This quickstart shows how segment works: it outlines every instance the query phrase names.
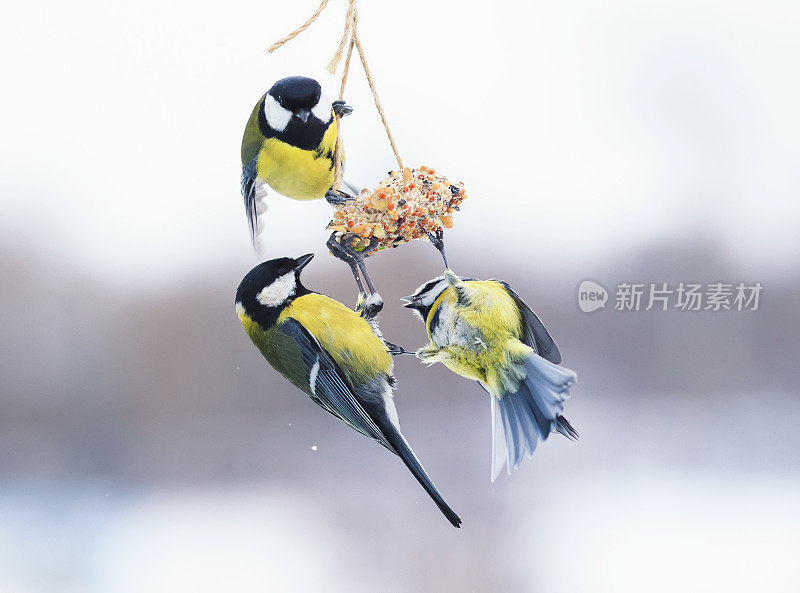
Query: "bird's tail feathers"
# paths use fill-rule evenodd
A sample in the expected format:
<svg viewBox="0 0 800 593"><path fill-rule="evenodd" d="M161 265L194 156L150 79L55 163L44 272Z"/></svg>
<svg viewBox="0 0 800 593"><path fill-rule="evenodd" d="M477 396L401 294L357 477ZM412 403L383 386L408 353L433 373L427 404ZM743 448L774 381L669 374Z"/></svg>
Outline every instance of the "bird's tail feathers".
<svg viewBox="0 0 800 593"><path fill-rule="evenodd" d="M558 431L573 440L578 439L578 433L562 415L564 403L569 397L569 389L577 379L573 371L552 363L535 354L530 354L524 362L525 377L521 380L517 392L506 393L499 397L492 395L492 455L491 478L493 482L505 463L509 474L518 467L526 455L531 456L539 442L546 440L551 432Z"/></svg>
<svg viewBox="0 0 800 593"><path fill-rule="evenodd" d="M264 224L262 216L268 209L267 201L268 193L264 184L253 187L253 191L244 197L246 215L248 222L252 244L257 255L260 259L263 248L261 242L261 238L264 228Z"/></svg>
<svg viewBox="0 0 800 593"><path fill-rule="evenodd" d="M393 427L389 430L383 431L397 454L448 520L454 527L459 528L461 525L461 519L447 503L433 483L403 435Z"/></svg>
<svg viewBox="0 0 800 593"><path fill-rule="evenodd" d="M353 182L352 180L344 179L343 184L348 191L354 196L358 196L361 192L363 190L363 186L360 185Z"/></svg>
<svg viewBox="0 0 800 593"><path fill-rule="evenodd" d="M570 440L575 441L579 440L580 436L576 429L572 426L570 422L562 415L556 419L556 427L558 432Z"/></svg>

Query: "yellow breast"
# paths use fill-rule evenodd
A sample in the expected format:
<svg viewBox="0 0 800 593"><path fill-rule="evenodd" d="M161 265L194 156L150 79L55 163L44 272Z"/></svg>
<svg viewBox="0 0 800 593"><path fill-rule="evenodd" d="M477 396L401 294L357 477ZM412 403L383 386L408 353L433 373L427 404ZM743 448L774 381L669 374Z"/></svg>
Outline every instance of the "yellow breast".
<svg viewBox="0 0 800 593"><path fill-rule="evenodd" d="M309 294L297 298L281 312L278 323L290 317L300 322L318 341L350 379L359 382L383 374L392 373L393 362L383 342L376 335L367 321L354 311L337 301L326 296L318 294Z"/></svg>
<svg viewBox="0 0 800 593"><path fill-rule="evenodd" d="M457 294L455 288L449 287L442 292L434 303L426 321L427 332L431 334L431 323L437 308L444 306L453 311L457 311L457 316L451 318L451 323L460 318L471 327L479 329L487 340L494 342L504 342L508 338L521 338L521 318L519 310L515 302L503 285L498 282L490 281L465 281L461 284L468 293L470 305L462 306L457 304Z"/></svg>
<svg viewBox="0 0 800 593"><path fill-rule="evenodd" d="M332 157L337 135L337 125L335 119L326 131L318 151L304 150L273 138L266 138L258 155L257 166L257 175L264 180L276 191L290 198L300 200L310 200L323 198L334 182L334 173Z"/></svg>
<svg viewBox="0 0 800 593"><path fill-rule="evenodd" d="M532 350L519 341L521 334L521 318L517 305L504 287L496 281L465 281L460 286L469 293L469 305L459 305L455 288L449 287L440 295L432 308L427 320L428 333L431 337L431 323L437 309L442 308L439 322L448 325L437 335L448 336L448 342L438 349L438 354L430 359L434 362L441 362L451 370L467 378L480 381L494 394L503 393L502 385L516 381L513 368L517 361L528 356Z"/></svg>

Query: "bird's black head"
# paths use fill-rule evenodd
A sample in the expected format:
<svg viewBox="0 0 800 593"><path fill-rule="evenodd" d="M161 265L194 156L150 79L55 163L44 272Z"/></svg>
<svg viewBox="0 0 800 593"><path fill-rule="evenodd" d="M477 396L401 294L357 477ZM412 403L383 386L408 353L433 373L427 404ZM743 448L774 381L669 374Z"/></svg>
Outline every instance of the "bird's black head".
<svg viewBox="0 0 800 593"><path fill-rule="evenodd" d="M243 279L236 292L236 303L237 311L241 306L245 313L264 326L269 327L274 323L281 310L294 299L310 292L302 284L300 277L300 271L313 259L313 254L306 254L295 259L286 257L270 260L262 263L253 268Z"/></svg>
<svg viewBox="0 0 800 593"><path fill-rule="evenodd" d="M268 92L281 106L291 111L302 108L310 110L319 102L322 91L320 84L315 80L310 78L298 76L292 76L277 81Z"/></svg>
<svg viewBox="0 0 800 593"><path fill-rule="evenodd" d="M267 121L272 128L282 132L293 118L306 123L312 115L323 122L329 121L331 117L331 105L324 96L321 86L316 80L310 78L298 76L292 76L277 81L266 94L264 108Z"/></svg>

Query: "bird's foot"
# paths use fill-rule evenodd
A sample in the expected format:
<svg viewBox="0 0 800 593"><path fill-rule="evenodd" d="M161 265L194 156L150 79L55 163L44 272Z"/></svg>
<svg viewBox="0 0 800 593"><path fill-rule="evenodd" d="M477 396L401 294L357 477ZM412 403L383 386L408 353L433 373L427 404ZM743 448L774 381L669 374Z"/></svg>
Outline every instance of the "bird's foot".
<svg viewBox="0 0 800 593"><path fill-rule="evenodd" d="M325 198L328 203L334 206L342 205L349 201L356 199L349 195L344 192L330 189L325 193Z"/></svg>
<svg viewBox="0 0 800 593"><path fill-rule="evenodd" d="M346 233L340 238L341 242L336 240L336 234L334 231L329 238L326 245L334 256L343 261L349 265L355 264L362 261L372 253L377 248L378 240L374 237L370 237L368 245L360 249L355 249L352 245L352 240L357 236L350 233Z"/></svg>
<svg viewBox="0 0 800 593"><path fill-rule="evenodd" d="M365 293L364 287L359 276L359 272L363 275L368 291L368 296L364 299L365 305L362 314L368 321L375 317L383 306L383 300L375 288L367 272L364 259L377 251L378 241L374 236L366 240L352 233L345 233L337 239L337 232L333 232L326 243L332 255L349 265L360 293ZM354 243L359 246L354 247Z"/></svg>
<svg viewBox="0 0 800 593"><path fill-rule="evenodd" d="M337 100L332 103L332 108L334 113L339 117L344 117L352 113L353 107L348 105L342 100Z"/></svg>
<svg viewBox="0 0 800 593"><path fill-rule="evenodd" d="M444 238L444 232L441 228L434 232L426 231L426 234L433 245L440 253L444 261L445 266L446 270L449 266L445 252Z"/></svg>
<svg viewBox="0 0 800 593"><path fill-rule="evenodd" d="M405 354L412 355L416 354L412 351L408 350L403 347L384 340L386 346L389 353L394 356L403 355Z"/></svg>
<svg viewBox="0 0 800 593"><path fill-rule="evenodd" d="M438 229L437 231L433 231L425 230L426 234L431 242L437 250L444 250L444 244L443 237L444 233L443 229Z"/></svg>

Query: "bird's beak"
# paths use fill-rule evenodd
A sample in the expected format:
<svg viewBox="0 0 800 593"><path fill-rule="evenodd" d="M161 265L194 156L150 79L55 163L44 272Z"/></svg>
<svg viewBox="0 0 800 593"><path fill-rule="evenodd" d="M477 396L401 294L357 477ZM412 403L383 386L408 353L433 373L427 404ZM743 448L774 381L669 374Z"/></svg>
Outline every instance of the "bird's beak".
<svg viewBox="0 0 800 593"><path fill-rule="evenodd" d="M309 117L310 117L311 111L307 109L298 109L298 110L294 112L294 115L300 119L305 123L306 123Z"/></svg>
<svg viewBox="0 0 800 593"><path fill-rule="evenodd" d="M408 308L414 308L417 304L418 298L412 295L412 296L401 297L400 301L403 301L403 307Z"/></svg>
<svg viewBox="0 0 800 593"><path fill-rule="evenodd" d="M295 271L299 272L303 268L313 259L314 255L313 253L297 257L296 262Z"/></svg>

